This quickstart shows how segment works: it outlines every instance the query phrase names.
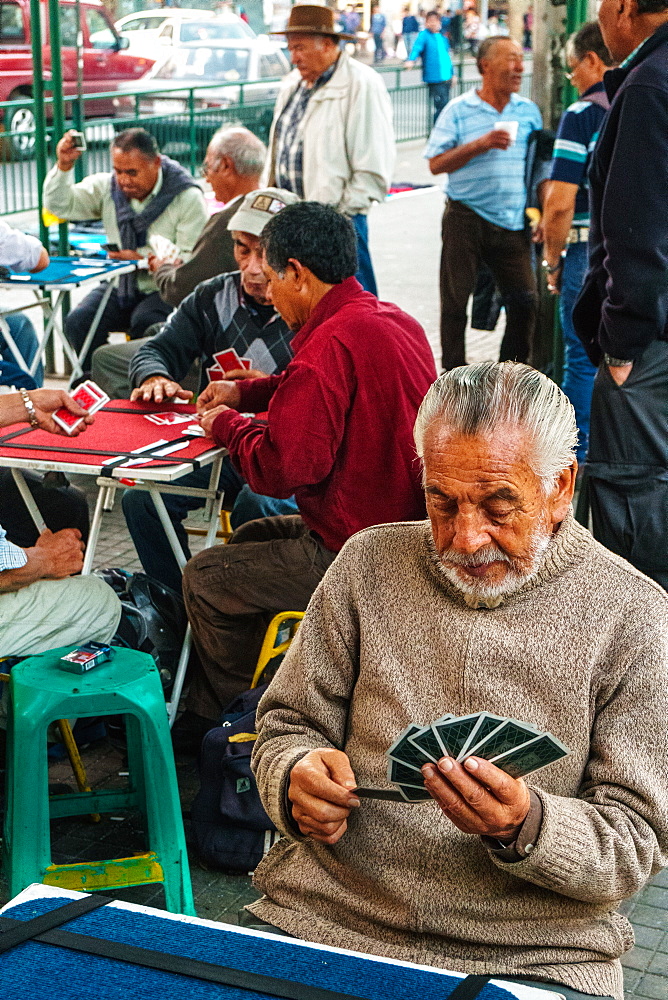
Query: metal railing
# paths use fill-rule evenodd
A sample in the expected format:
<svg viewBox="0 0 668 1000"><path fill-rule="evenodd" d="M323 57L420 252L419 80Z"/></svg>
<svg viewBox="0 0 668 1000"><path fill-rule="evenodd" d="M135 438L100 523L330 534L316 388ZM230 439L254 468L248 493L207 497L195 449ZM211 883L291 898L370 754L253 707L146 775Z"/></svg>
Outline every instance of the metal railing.
<svg viewBox="0 0 668 1000"><path fill-rule="evenodd" d="M226 84L201 84L196 87L177 90L171 85L156 86L155 90L117 91L85 95L66 104L66 126L84 130L88 147L77 165L77 177L110 169L109 143L117 132L138 124L154 135L162 151L196 175L203 160L209 139L215 130L225 124L246 126L266 142L269 134L278 79ZM0 102L0 122L5 126L0 138L0 216L38 209L37 173L34 157L35 137L33 100ZM427 87L417 80L418 73L399 66L380 69L392 102L396 139L401 142L426 138L432 126L433 113ZM206 91L229 91L230 103L219 107L205 107ZM48 157L53 163L57 139L48 120L51 99L46 98ZM451 93L452 97L478 83L478 79L467 79L462 83L455 75ZM531 90L531 75L523 79L522 93L529 97Z"/></svg>

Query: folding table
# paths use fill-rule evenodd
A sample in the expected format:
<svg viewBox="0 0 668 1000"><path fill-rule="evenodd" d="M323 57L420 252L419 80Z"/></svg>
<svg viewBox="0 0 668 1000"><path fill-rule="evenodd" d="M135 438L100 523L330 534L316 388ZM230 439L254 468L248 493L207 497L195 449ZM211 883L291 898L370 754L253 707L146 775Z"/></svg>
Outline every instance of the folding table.
<svg viewBox="0 0 668 1000"><path fill-rule="evenodd" d="M0 311L0 329L18 365L30 374L34 376L50 338L57 336L72 366L72 381L83 373L81 362L89 349L112 291L121 276L130 274L145 266L145 261L120 261L90 257L52 257L48 267L37 273L10 271L8 275L0 278L0 288L10 288L16 290L23 287L35 293L35 301L23 306ZM101 282L107 282L107 286L91 323L84 343L78 355L55 323L64 295L78 288L91 288ZM29 367L18 350L4 317L36 306L41 306L45 314L45 327L32 363ZM54 302L45 295L49 292L55 293Z"/></svg>
<svg viewBox="0 0 668 1000"><path fill-rule="evenodd" d="M21 424L4 428L0 433L0 466L11 468L18 488L39 530L44 530L45 525L30 493L21 470L58 471L96 476L98 491L83 568L84 575L91 572L104 510L111 510L117 489L141 489L150 493L174 555L182 570L186 560L161 494L168 493L200 497L205 501L205 519L208 523L205 545L210 548L215 542L222 499L218 486L225 449L214 444L210 438L188 436L183 430L197 424L194 406L170 403L156 404L134 403L127 400L117 400L109 403L95 414L95 422L79 437L56 436ZM190 625L188 625L178 665L170 702L167 707L171 725L174 721L183 685L192 639ZM178 479L206 465L212 467L207 489L179 485ZM147 413L174 412L183 415L192 415L192 420L174 424L156 424L146 419ZM127 466L126 462L140 459L147 464ZM179 448L169 454L158 454L171 446Z"/></svg>
<svg viewBox="0 0 668 1000"><path fill-rule="evenodd" d="M558 983L543 989L479 975L466 976L456 972L324 945L198 918L174 914L118 900L107 900L50 886L32 884L0 911L0 953L5 935L8 949L0 954L3 1000L18 1000L52 993L55 983L58 1000L79 1000L83 997L125 998L129 996L167 1000L260 1000L277 997L287 1000L413 1000L417 997L458 1000L563 1000ZM29 940L11 948L11 944L22 937Z"/></svg>

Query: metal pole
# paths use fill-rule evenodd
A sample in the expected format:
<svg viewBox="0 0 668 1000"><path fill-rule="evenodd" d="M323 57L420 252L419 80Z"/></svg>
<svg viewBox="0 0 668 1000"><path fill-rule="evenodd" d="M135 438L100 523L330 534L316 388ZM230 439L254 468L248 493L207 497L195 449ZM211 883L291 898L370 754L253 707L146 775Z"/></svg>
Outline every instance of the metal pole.
<svg viewBox="0 0 668 1000"><path fill-rule="evenodd" d="M40 233L40 240L47 249L49 245L48 230L44 223L42 213L42 190L47 171L46 124L44 100L42 47L42 36L41 5L40 0L30 0L32 50L33 68L33 108L35 124L35 149L37 192Z"/></svg>
<svg viewBox="0 0 668 1000"><path fill-rule="evenodd" d="M81 16L80 0L75 1L75 13L77 26L76 39L76 60L77 66L76 89L76 100L73 106L73 119L74 127L79 131L84 131L83 84L84 61L83 56L83 36ZM85 153L75 162L74 169L76 182L83 180L84 174L84 161L86 157Z"/></svg>
<svg viewBox="0 0 668 1000"><path fill-rule="evenodd" d="M58 0L49 0L49 16L51 57L53 130L56 143L60 139L64 132L65 125L61 52L60 12ZM64 223L59 226L59 253L66 256L69 250L68 225Z"/></svg>

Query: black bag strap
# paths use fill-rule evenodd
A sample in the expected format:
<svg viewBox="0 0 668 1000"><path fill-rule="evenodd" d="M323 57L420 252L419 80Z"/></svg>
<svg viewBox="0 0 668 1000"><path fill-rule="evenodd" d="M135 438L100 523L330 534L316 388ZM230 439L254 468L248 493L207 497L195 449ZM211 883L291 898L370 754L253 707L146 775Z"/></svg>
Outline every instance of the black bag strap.
<svg viewBox="0 0 668 1000"><path fill-rule="evenodd" d="M22 921L11 918L2 917L2 926L15 925L0 935L0 954L55 928L88 912L105 905L111 901L110 897L87 895L27 921Z"/></svg>
<svg viewBox="0 0 668 1000"><path fill-rule="evenodd" d="M468 975L461 981L449 995L447 1000L475 1000L492 977L488 975Z"/></svg>

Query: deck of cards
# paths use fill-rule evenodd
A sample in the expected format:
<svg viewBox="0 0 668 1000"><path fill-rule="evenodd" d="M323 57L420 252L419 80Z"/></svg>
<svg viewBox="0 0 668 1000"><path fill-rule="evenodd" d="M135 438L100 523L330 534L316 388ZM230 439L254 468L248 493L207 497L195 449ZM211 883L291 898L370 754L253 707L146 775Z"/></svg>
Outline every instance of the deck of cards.
<svg viewBox="0 0 668 1000"><path fill-rule="evenodd" d="M109 401L109 397L97 384L90 380L85 380L70 393L71 398L90 414L94 413ZM83 421L83 417L79 417L63 407L53 413L53 419L66 433L71 434L76 430Z"/></svg>
<svg viewBox="0 0 668 1000"><path fill-rule="evenodd" d="M425 789L420 768L427 763L435 763L446 755L460 761L472 755L488 760L514 778L523 777L564 757L570 753L567 747L551 734L543 732L528 723L486 712L479 712L459 717L446 714L428 726L409 725L392 744L388 750L388 780L397 787L403 799L408 802L426 801L432 797Z"/></svg>
<svg viewBox="0 0 668 1000"><path fill-rule="evenodd" d="M171 263L180 258L181 251L174 243L167 238L159 234L154 234L149 237L148 243L154 253L161 261Z"/></svg>
<svg viewBox="0 0 668 1000"><path fill-rule="evenodd" d="M213 356L215 364L206 369L210 382L224 380L228 371L243 369L249 370L252 363L250 358L240 357L234 349L230 348L216 353Z"/></svg>

